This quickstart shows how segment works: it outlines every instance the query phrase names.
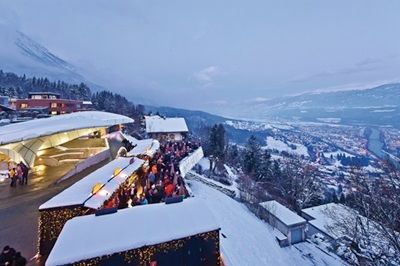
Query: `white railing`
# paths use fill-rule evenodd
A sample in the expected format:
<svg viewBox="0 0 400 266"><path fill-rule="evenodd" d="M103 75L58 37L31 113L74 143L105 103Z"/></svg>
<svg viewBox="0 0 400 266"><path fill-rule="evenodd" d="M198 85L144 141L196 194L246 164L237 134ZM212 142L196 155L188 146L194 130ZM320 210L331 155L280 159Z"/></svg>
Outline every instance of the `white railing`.
<svg viewBox="0 0 400 266"><path fill-rule="evenodd" d="M187 157L181 160L180 164L179 162L179 167L181 175L183 178L204 156L203 150L202 147L200 147L192 153Z"/></svg>

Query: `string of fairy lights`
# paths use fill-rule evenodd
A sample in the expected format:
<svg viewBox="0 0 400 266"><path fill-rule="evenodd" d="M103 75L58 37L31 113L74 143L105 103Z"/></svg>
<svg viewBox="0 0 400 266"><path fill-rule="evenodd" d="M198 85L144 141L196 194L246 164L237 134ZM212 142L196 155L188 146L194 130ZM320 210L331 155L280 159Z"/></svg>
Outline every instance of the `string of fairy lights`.
<svg viewBox="0 0 400 266"><path fill-rule="evenodd" d="M99 265L104 261L115 255L120 256L127 264L136 263L140 263L137 265L148 265L157 255L164 254L174 251L180 250L184 248L192 238L197 238L211 244L213 252L211 256L215 256L216 265L221 265L221 259L219 249L219 230L215 230L184 238L154 245L134 249L117 253L91 258L77 262L72 262L72 265L85 266ZM48 255L64 226L67 221L75 217L93 213L90 209L80 206L66 206L60 208L44 210L40 211L38 227L38 248L39 254ZM138 175L136 172L127 176L126 180L118 187L129 187L138 180ZM206 262L206 257L200 257L200 261ZM121 171L116 169L114 176L118 175ZM111 195L111 197L116 197L116 190ZM148 171L148 166L141 170ZM104 208L105 201L102 206Z"/></svg>
<svg viewBox="0 0 400 266"><path fill-rule="evenodd" d="M122 257L124 261L128 264L139 262L138 266L146 266L150 264L154 259L156 254L161 254L179 250L185 247L185 246L189 240L196 237L203 240L207 242L211 240L213 244L212 248L214 251L215 261L217 266L221 265L220 255L219 250L219 230L203 233L172 241L130 250L117 253L117 255ZM77 266L93 266L100 265L103 261L107 261L110 257L116 254L110 254L72 263L72 265ZM206 257L200 257L200 261L206 262Z"/></svg>
<svg viewBox="0 0 400 266"><path fill-rule="evenodd" d="M79 206L77 207L72 207L40 211L38 227L39 234L38 235L38 246L39 254L44 254L48 253L44 250L48 243L55 242L61 232L63 227L66 222L74 217L84 215L84 208Z"/></svg>
<svg viewBox="0 0 400 266"><path fill-rule="evenodd" d="M63 227L67 221L73 218L78 216L82 216L86 214L91 214L91 212L87 212L88 209L80 206L76 207L66 206L59 208L55 209L43 210L40 211L38 227L38 248L39 254L48 255L52 246L55 242L61 232ZM135 173L134 174L129 175L126 180L120 187L127 186L131 186L139 176ZM116 169L114 175L118 175L121 171L120 169ZM114 192L111 197L115 197L117 192ZM104 202L102 206L104 208ZM51 245L51 247L47 246Z"/></svg>

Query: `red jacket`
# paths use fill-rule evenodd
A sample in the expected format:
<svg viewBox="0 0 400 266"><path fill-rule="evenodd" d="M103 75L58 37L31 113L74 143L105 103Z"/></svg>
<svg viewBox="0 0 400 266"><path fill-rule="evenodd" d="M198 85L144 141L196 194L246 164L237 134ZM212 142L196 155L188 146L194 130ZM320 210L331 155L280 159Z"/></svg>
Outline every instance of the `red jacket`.
<svg viewBox="0 0 400 266"><path fill-rule="evenodd" d="M166 185L164 189L166 197L170 197L172 196L175 189L175 187L172 183L168 183L170 184Z"/></svg>

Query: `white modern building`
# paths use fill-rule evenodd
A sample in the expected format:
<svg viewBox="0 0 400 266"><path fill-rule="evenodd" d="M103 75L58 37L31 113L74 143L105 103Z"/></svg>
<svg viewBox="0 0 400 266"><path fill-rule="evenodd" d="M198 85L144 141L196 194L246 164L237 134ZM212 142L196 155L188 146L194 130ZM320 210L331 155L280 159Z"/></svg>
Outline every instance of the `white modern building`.
<svg viewBox="0 0 400 266"><path fill-rule="evenodd" d="M132 123L133 119L122 115L111 113L96 111L89 111L85 112L79 112L46 118L31 120L30 121L7 125L0 128L0 155L6 157L15 162L23 161L27 165L31 167L35 165L35 159L42 154L44 150L51 148L57 147L78 138L92 134L97 132L101 135L105 135L107 128L118 125L128 123Z"/></svg>

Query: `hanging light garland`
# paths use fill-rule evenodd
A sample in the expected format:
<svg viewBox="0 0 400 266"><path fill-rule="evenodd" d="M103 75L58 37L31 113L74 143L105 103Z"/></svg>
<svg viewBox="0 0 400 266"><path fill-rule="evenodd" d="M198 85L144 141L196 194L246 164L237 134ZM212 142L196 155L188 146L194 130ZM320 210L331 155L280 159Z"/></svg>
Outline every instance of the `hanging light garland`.
<svg viewBox="0 0 400 266"><path fill-rule="evenodd" d="M155 259L156 254L166 254L170 252L179 250L185 247L189 240L195 238L199 238L206 242L210 242L213 243L213 247L216 265L218 266L221 265L221 258L219 250L219 230L218 230L208 232L195 235L180 239L158 244L120 252L88 259L77 262L73 262L72 265L77 266L92 266L101 265L103 261L107 261L111 256L121 256L126 263L129 264L137 262L139 266L146 266ZM198 258L201 262L205 262L208 260L203 256Z"/></svg>
<svg viewBox="0 0 400 266"><path fill-rule="evenodd" d="M38 246L39 254L47 255L61 232L64 225L68 220L74 217L84 215L85 209L79 206L79 207L60 208L40 211L39 215L38 236ZM48 248L49 244L51 247Z"/></svg>

